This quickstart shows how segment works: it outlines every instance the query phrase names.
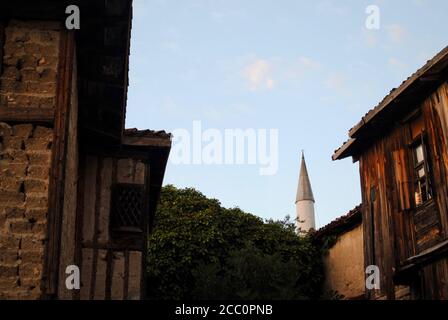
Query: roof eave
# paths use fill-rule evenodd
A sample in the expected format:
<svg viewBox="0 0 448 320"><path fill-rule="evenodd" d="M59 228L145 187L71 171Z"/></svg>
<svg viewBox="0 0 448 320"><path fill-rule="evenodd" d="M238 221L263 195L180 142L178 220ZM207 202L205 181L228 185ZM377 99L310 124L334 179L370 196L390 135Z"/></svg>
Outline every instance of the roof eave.
<svg viewBox="0 0 448 320"><path fill-rule="evenodd" d="M336 235L341 235L352 230L358 225L362 224L362 205L359 205L353 209L343 216L339 217L323 227L316 231L316 238L322 238L329 234Z"/></svg>
<svg viewBox="0 0 448 320"><path fill-rule="evenodd" d="M399 86L399 88L393 90L377 107L373 109L364 116L353 128L349 130L349 136L353 138L357 137L365 126L371 122L375 117L385 109L396 99L401 95L407 91L413 84L426 74L428 73L440 63L444 61L447 62L448 60L448 46L441 51L432 59L427 62L424 66L412 75Z"/></svg>
<svg viewBox="0 0 448 320"><path fill-rule="evenodd" d="M353 147L356 142L356 139L350 139L345 143L337 150L335 152L332 157L332 159L333 161L340 160L353 156Z"/></svg>

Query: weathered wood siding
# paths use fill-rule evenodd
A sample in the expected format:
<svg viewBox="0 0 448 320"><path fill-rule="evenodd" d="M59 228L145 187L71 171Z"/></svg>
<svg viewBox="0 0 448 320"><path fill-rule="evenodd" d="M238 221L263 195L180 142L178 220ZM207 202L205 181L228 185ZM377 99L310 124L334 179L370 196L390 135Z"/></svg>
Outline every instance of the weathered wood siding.
<svg viewBox="0 0 448 320"><path fill-rule="evenodd" d="M59 268L59 275L58 298L68 300L73 298L73 291L67 290L65 285L66 271L67 267L75 264L76 232L77 191L78 185L78 110L77 77L77 70L74 66L72 73L72 82L69 120L67 140L64 197L64 203L61 228L61 244Z"/></svg>
<svg viewBox="0 0 448 320"><path fill-rule="evenodd" d="M448 138L448 85L445 83L418 105L424 122L414 124L412 128L408 123L399 122L371 145L360 157L360 171L363 202L364 248L366 266L371 265L378 265L381 272L381 290L369 294L371 298L385 297L389 299L396 298L396 285L394 281L394 271L405 263L407 259L421 253L446 239L448 230L448 188L447 184L448 160L447 146ZM434 198L423 207L416 208L413 199L413 164L409 145L421 126L426 134ZM423 269L412 287L419 292L413 292L414 297L435 298L448 297L447 285L448 269L446 261L440 261ZM404 119L409 115L402 115Z"/></svg>

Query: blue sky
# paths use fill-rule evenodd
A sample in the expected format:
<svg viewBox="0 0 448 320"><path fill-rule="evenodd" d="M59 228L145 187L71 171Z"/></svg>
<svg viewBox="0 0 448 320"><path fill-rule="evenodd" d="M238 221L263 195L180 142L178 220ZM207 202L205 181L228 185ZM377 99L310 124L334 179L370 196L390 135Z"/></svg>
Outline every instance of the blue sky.
<svg viewBox="0 0 448 320"><path fill-rule="evenodd" d="M130 63L130 83L128 100L127 127L173 130L180 128L192 130L192 121L200 120L204 129L279 129L279 169L277 175L260 177L257 166L177 165L169 163L164 182L181 187L194 187L208 196L219 199L225 207L237 207L265 218L281 219L287 215L295 216L294 198L296 192L301 149L305 150L308 168L316 200L317 223L320 227L348 211L361 202L358 168L350 159L333 163L330 156L347 138L347 131L389 92L447 45L448 2L444 0L347 1L254 0L135 0ZM368 30L365 26L368 5L377 5L380 10L380 30Z"/></svg>

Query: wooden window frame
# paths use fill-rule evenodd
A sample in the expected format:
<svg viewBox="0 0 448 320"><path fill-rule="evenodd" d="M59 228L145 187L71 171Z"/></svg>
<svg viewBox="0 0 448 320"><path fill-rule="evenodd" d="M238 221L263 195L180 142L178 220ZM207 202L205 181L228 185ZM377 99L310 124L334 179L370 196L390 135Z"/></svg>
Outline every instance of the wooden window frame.
<svg viewBox="0 0 448 320"><path fill-rule="evenodd" d="M433 201L434 197L434 191L432 185L432 181L430 161L430 157L428 151L427 144L427 135L425 131L422 131L409 145L410 153L410 157L412 166L412 182L413 198L414 208L418 208L423 206ZM416 154L416 148L421 145L422 146L423 156L423 161L417 163ZM424 187L425 189L426 199L423 199L423 193L418 189L422 187L418 185L422 184L422 180L425 180ZM419 191L422 198L420 203L417 202L416 195ZM420 178L418 172L423 169L424 171L424 176Z"/></svg>

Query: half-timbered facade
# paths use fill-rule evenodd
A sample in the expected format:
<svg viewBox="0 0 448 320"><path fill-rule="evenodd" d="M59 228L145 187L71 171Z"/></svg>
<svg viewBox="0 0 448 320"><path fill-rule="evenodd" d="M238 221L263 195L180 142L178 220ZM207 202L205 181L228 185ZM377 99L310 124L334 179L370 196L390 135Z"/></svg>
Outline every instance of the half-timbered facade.
<svg viewBox="0 0 448 320"><path fill-rule="evenodd" d="M446 48L395 89L376 107L367 113L358 124L349 131L350 140L333 154L333 160L352 157L354 161L359 161L361 184L365 266L374 265L379 266L381 283L380 290L367 290L367 297L373 299L398 299L407 290L413 299L448 299L448 134L448 48Z"/></svg>
<svg viewBox="0 0 448 320"><path fill-rule="evenodd" d="M144 297L144 276L147 236L155 210L171 145L171 136L164 132L124 130L128 81L128 64L132 11L132 0L16 0L0 2L0 299L139 299ZM81 28L77 30L66 30L66 8L70 5L78 5L81 15ZM66 286L67 266L79 266L81 274L81 287L78 291Z"/></svg>

